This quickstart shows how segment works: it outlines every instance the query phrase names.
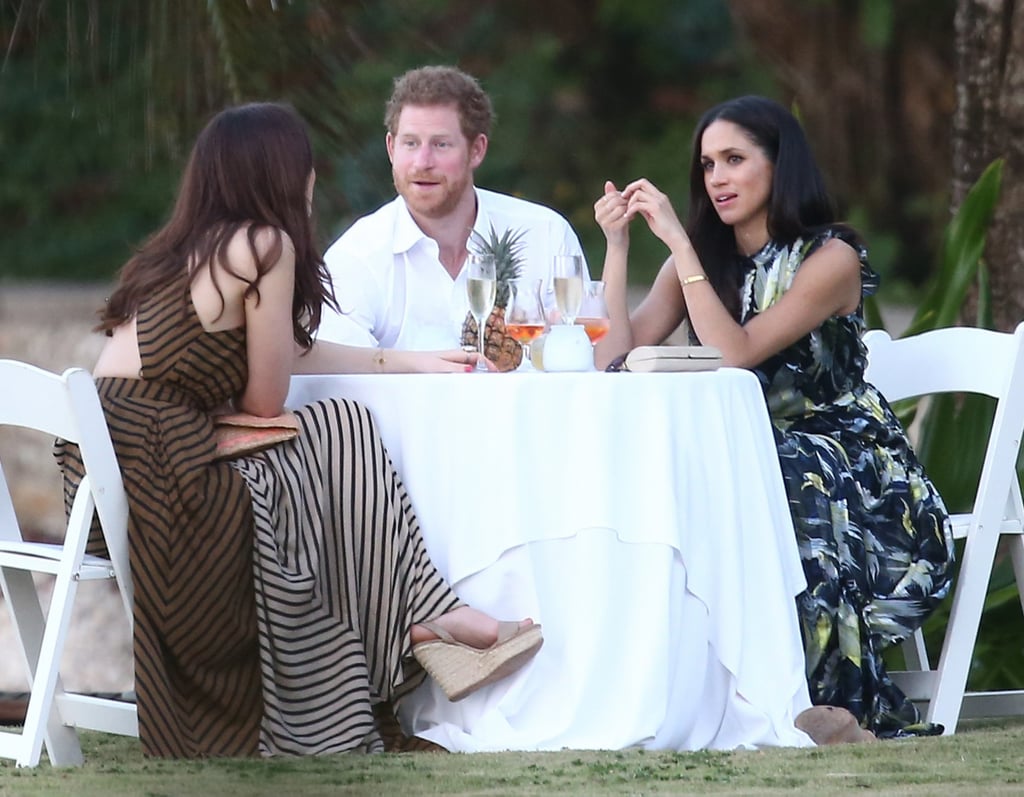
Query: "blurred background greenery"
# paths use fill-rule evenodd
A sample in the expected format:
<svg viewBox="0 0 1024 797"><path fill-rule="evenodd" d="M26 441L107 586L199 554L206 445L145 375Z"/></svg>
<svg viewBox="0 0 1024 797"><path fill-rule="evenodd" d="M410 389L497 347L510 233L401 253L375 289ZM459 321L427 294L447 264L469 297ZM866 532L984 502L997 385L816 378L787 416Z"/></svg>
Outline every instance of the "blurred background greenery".
<svg viewBox="0 0 1024 797"><path fill-rule="evenodd" d="M804 120L845 215L865 232L888 295L896 301L927 278L950 209L949 123L953 105L953 0L863 0L859 2L706 0L393 0L150 0L23 0L0 4L0 150L5 170L0 195L0 278L108 281L132 249L167 214L188 147L207 118L227 103L259 99L292 101L313 127L317 152L319 230L324 247L354 219L393 196L382 126L383 105L396 74L425 63L455 63L479 77L494 101L499 119L477 184L550 204L572 220L597 273L604 249L591 209L607 178L620 182L647 175L672 196L681 214L686 208L686 164L693 123L710 104L743 93L764 93L796 108ZM665 252L651 235L636 235L633 280L646 284ZM758 15L788 11L791 24L766 26ZM819 82L826 71L836 77L829 86Z"/></svg>

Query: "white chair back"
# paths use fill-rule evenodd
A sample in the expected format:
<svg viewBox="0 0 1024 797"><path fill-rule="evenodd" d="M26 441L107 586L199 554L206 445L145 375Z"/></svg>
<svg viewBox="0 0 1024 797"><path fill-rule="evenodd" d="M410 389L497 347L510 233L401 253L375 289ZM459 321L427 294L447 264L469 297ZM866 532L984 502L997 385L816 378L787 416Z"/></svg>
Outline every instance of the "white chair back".
<svg viewBox="0 0 1024 797"><path fill-rule="evenodd" d="M36 766L44 743L53 765L81 764L82 758L75 729L80 727L138 736L137 715L134 703L64 691L58 671L80 581L115 578L129 628L132 622L132 594L127 535L128 505L114 451L93 380L87 371L76 367L58 375L22 362L0 359L0 424L36 430L78 444L86 473L77 491L61 545L26 541L22 536L7 483L0 468L0 586L7 601L31 686L23 731L0 732L0 757L12 758L21 766ZM98 516L110 559L84 554L94 515ZM32 573L43 573L55 577L49 609L44 614Z"/></svg>
<svg viewBox="0 0 1024 797"><path fill-rule="evenodd" d="M920 631L903 645L908 671L890 673L912 700L928 703L927 720L944 724L947 733L954 733L960 717L1024 714L1024 690L977 693L965 691L982 611L1000 537L1006 534L1018 588L1024 609L1024 512L1016 466L1024 424L1024 323L1011 333L964 327L939 329L895 341L884 331L872 330L863 337L870 356L866 376L890 402L941 393L978 393L996 399L996 409L972 511L951 516L954 537L966 538L953 595L949 620L937 668L931 668Z"/></svg>

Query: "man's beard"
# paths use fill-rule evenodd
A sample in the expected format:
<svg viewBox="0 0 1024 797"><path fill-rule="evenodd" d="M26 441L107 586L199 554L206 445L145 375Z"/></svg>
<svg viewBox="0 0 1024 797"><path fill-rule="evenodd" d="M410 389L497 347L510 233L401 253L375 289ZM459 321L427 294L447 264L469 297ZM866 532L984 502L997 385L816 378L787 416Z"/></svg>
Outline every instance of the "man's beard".
<svg viewBox="0 0 1024 797"><path fill-rule="evenodd" d="M429 218L442 218L452 213L458 205L465 190L470 183L469 177L454 183L449 182L447 178L430 176L436 181L435 192L440 188L439 195L429 198L425 198L418 194L413 184L424 175L413 174L407 179L402 178L392 169L393 180L396 190L404 199L412 211Z"/></svg>

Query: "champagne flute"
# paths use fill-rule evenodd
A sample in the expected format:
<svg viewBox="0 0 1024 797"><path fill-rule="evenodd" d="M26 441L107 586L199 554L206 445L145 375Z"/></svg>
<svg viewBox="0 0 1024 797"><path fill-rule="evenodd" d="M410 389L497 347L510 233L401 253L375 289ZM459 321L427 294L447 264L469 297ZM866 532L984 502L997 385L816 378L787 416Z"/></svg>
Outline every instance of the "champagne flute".
<svg viewBox="0 0 1024 797"><path fill-rule="evenodd" d="M563 324L573 325L578 314L583 296L583 264L582 257L578 255L556 255L554 259L553 270L556 303L558 310L561 315Z"/></svg>
<svg viewBox="0 0 1024 797"><path fill-rule="evenodd" d="M523 351L523 358L518 370L533 370L530 360L530 343L544 331L545 327L544 311L540 295L542 281L538 279L520 278L509 283L509 295L505 313L505 326L507 334L521 344Z"/></svg>
<svg viewBox="0 0 1024 797"><path fill-rule="evenodd" d="M471 253L467 261L467 293L470 311L477 325L478 348L481 356L475 369L486 372L487 368L483 360L485 356L485 344L486 322L493 308L496 295L496 276L494 255Z"/></svg>
<svg viewBox="0 0 1024 797"><path fill-rule="evenodd" d="M589 281L585 286L585 290L576 323L584 326L586 332L592 344L596 343L607 334L610 326L608 311L604 295L605 284L600 281Z"/></svg>

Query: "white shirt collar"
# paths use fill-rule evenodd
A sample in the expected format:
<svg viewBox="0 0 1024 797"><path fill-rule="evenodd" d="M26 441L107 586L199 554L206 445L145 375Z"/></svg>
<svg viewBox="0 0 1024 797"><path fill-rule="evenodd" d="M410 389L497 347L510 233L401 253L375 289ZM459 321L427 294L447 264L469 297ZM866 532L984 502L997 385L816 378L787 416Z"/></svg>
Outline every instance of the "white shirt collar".
<svg viewBox="0 0 1024 797"><path fill-rule="evenodd" d="M476 217L473 227L473 232L485 240L489 240L492 223L489 216L486 205L482 198L478 189L474 186L477 210ZM475 236L471 235L471 239Z"/></svg>
<svg viewBox="0 0 1024 797"><path fill-rule="evenodd" d="M394 255L403 254L411 250L419 243L428 238L412 216L403 197L399 195L395 198L396 206L396 212L392 242L392 249ZM479 191L474 185L473 189L476 201L476 217L473 228L474 232L486 240L490 238L491 222L485 205Z"/></svg>
<svg viewBox="0 0 1024 797"><path fill-rule="evenodd" d="M427 236L418 225L413 218L403 197L399 194L396 198L396 213L392 241L393 253L397 255L405 253L409 251Z"/></svg>

